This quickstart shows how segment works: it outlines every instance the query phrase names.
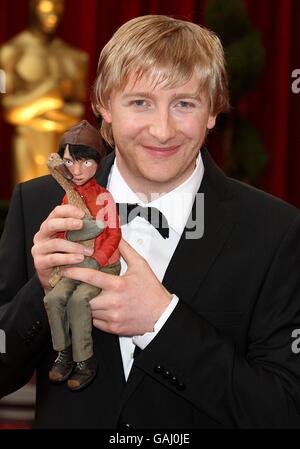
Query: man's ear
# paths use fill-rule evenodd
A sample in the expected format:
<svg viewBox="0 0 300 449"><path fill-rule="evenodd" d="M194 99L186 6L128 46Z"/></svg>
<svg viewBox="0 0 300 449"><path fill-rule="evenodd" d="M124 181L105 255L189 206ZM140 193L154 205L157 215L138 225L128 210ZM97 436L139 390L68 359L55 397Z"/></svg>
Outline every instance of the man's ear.
<svg viewBox="0 0 300 449"><path fill-rule="evenodd" d="M216 123L216 116L214 115L210 115L208 119L207 125L207 129L211 129L214 128L214 127Z"/></svg>
<svg viewBox="0 0 300 449"><path fill-rule="evenodd" d="M99 107L99 111L102 117L105 121L106 123L110 123L112 122L112 118L109 103L107 107L107 108L101 106Z"/></svg>

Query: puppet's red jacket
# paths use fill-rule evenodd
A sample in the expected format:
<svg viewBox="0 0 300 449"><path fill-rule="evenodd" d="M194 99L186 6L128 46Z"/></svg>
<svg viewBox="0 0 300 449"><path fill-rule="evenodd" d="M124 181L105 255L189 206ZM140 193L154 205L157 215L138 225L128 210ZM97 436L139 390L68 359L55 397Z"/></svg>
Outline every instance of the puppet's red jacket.
<svg viewBox="0 0 300 449"><path fill-rule="evenodd" d="M102 233L95 239L93 257L97 260L101 267L116 262L121 257L118 248L119 242L121 238L121 233L118 216L115 203L109 191L97 184L94 177L82 186L78 186L74 185L74 189L80 194L91 213L94 218L105 222L106 226ZM62 202L64 204L68 204L67 196L65 195ZM65 238L65 233L63 233L58 236Z"/></svg>

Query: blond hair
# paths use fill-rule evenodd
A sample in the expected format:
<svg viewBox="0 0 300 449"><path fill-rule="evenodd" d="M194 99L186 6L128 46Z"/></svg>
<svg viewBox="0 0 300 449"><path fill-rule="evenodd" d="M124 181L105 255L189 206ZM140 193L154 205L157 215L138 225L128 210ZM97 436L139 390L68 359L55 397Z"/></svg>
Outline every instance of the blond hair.
<svg viewBox="0 0 300 449"><path fill-rule="evenodd" d="M199 80L199 92L204 89L208 94L210 102L211 113L215 115L227 110L229 105L227 74L225 68L223 48L219 39L212 31L193 23L161 15L148 15L135 18L122 25L115 33L103 49L100 55L97 72L97 76L92 89L91 100L94 113L99 117L101 107L106 109L112 89L121 90L126 86L130 75L134 74L138 80L145 74L149 75L157 83L163 83L165 87L175 87L187 82L195 72ZM111 125L102 120L101 135L110 145L114 145Z"/></svg>

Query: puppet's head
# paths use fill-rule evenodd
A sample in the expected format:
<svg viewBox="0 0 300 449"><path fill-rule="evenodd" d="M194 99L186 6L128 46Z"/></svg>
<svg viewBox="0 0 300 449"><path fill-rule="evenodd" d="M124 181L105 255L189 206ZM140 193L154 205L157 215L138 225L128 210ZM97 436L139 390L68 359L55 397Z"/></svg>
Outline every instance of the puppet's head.
<svg viewBox="0 0 300 449"><path fill-rule="evenodd" d="M102 139L98 130L85 120L84 120L64 133L61 139L58 153L71 173L73 177L72 181L77 185L83 185L94 176L96 172L101 166L102 161L105 155L105 148Z"/></svg>

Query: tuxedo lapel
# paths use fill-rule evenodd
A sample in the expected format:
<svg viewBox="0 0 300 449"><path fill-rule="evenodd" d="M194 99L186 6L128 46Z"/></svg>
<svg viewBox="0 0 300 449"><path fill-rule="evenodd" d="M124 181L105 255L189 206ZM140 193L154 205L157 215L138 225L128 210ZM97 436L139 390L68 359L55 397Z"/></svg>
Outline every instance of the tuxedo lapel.
<svg viewBox="0 0 300 449"><path fill-rule="evenodd" d="M103 332L95 328L93 331L94 332L93 337L95 342L94 346L95 352L99 353L99 358L101 358L104 368L106 372L110 377L113 377L117 380L116 385L123 387L125 384L125 379L122 361L120 348L119 341L119 337L116 335Z"/></svg>
<svg viewBox="0 0 300 449"><path fill-rule="evenodd" d="M202 237L197 239L187 238L184 231L167 269L163 281L164 286L170 291L187 302L191 301L199 286L220 252L224 244L232 231L234 224L234 215L232 210L231 201L232 196L227 178L223 173L215 164L204 147L201 151L205 170L203 179L198 193L204 193L204 232ZM196 217L196 200L193 206L192 215Z"/></svg>
<svg viewBox="0 0 300 449"><path fill-rule="evenodd" d="M115 157L115 153L113 150L105 159L101 171L97 173L96 178L97 183L102 186L106 188L108 181L109 176Z"/></svg>

